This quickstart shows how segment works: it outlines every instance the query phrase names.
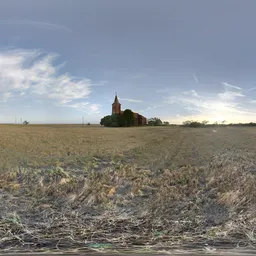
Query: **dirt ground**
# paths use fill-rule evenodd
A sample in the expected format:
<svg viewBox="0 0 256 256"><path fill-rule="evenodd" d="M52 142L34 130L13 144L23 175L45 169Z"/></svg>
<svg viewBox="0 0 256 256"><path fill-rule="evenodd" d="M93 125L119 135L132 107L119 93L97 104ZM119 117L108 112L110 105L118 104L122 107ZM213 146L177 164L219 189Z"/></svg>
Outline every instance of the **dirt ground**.
<svg viewBox="0 0 256 256"><path fill-rule="evenodd" d="M142 165L158 168L189 164L192 165L201 165L209 161L210 157L225 150L241 149L254 152L256 148L256 130L253 128L242 128L226 127L199 129L176 127L107 128L99 126L65 125L31 125L27 126L19 125L0 125L0 160L2 167L8 169L9 167L24 166L39 167L64 166L82 167L95 157L107 160L111 159L121 159L131 161Z"/></svg>
<svg viewBox="0 0 256 256"><path fill-rule="evenodd" d="M158 127L106 128L98 126L64 125L1 125L0 130L0 206L0 251L57 251L72 250L77 252L90 251L124 251L150 252L185 248L207 248L205 249L243 247L254 248L256 243L254 228L256 223L256 128L219 127L211 128Z"/></svg>

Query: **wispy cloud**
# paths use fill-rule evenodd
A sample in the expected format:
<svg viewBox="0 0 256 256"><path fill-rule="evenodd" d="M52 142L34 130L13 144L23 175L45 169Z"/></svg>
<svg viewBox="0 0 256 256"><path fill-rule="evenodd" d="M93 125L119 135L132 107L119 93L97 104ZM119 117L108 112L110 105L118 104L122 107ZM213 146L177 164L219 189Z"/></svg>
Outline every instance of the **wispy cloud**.
<svg viewBox="0 0 256 256"><path fill-rule="evenodd" d="M140 103L143 101L141 100L132 99L120 98L120 100L125 101L136 103Z"/></svg>
<svg viewBox="0 0 256 256"><path fill-rule="evenodd" d="M226 87L224 88L229 88L238 90L242 90L242 88L234 85L232 85L226 82L222 82L222 84Z"/></svg>
<svg viewBox="0 0 256 256"><path fill-rule="evenodd" d="M220 121L221 119L225 120L232 119L236 119L240 118L241 120L245 118L251 119L255 119L255 111L247 109L245 104L240 100L245 98L242 88L226 83L222 83L224 87L223 92L211 95L201 95L194 90L184 92L179 95L165 97L165 102L169 104L178 105L182 109L186 110L187 114L184 116L187 118L207 119L211 121L215 120Z"/></svg>
<svg viewBox="0 0 256 256"><path fill-rule="evenodd" d="M198 83L198 79L195 73L193 73L193 77L196 83Z"/></svg>
<svg viewBox="0 0 256 256"><path fill-rule="evenodd" d="M248 92L251 91L256 90L256 87L252 87L254 88L250 88L248 91Z"/></svg>
<svg viewBox="0 0 256 256"><path fill-rule="evenodd" d="M229 84L225 82L221 84L225 85L224 86L224 92L218 94L218 95L220 99L228 101L236 99L238 97L242 97L246 96L242 93L242 88L239 87L234 85Z"/></svg>
<svg viewBox="0 0 256 256"><path fill-rule="evenodd" d="M97 83L93 83L90 85L95 86L104 86L108 84L108 81L106 80L102 80Z"/></svg>
<svg viewBox="0 0 256 256"><path fill-rule="evenodd" d="M57 54L44 54L36 50L31 51L25 50L16 50L12 51L8 51L0 52L0 101L7 101L16 97L20 97L29 96L35 100L49 99L54 105L68 106L79 109L83 108L82 104L75 105L76 101L88 98L91 92L91 81L86 78L80 78L74 77L67 73L60 73L62 65L53 65L57 58ZM87 106L87 110L97 111L97 106L93 105Z"/></svg>
<svg viewBox="0 0 256 256"><path fill-rule="evenodd" d="M88 113L90 115L101 113L100 112L101 105L99 104L92 104L88 102L80 102L78 103L68 104L64 106L66 107L70 107L75 109L79 111Z"/></svg>
<svg viewBox="0 0 256 256"><path fill-rule="evenodd" d="M157 105L153 105L148 107L144 109L138 110L139 113L143 113L148 112L151 110L153 110L159 107L164 106L164 104L159 104Z"/></svg>
<svg viewBox="0 0 256 256"><path fill-rule="evenodd" d="M220 99L227 101L233 100L234 99L238 97L242 97L246 96L239 92L227 91L226 91L227 92L220 93L218 94Z"/></svg>
<svg viewBox="0 0 256 256"><path fill-rule="evenodd" d="M31 26L44 29L55 30L62 30L67 32L71 32L73 31L69 28L65 26L53 23L40 21L28 20L19 20L9 19L7 20L0 20L0 25L22 25Z"/></svg>
<svg viewBox="0 0 256 256"><path fill-rule="evenodd" d="M183 94L188 95L195 97L199 97L199 96L195 90L189 90L191 91L187 91L183 92Z"/></svg>

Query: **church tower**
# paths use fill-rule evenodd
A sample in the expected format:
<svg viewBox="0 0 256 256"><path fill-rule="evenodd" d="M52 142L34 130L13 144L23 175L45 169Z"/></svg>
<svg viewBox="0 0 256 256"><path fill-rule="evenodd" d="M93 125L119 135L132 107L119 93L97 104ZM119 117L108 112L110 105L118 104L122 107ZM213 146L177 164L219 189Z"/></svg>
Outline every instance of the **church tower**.
<svg viewBox="0 0 256 256"><path fill-rule="evenodd" d="M121 112L121 105L118 100L117 93L115 96L114 103L112 105L112 114L120 114Z"/></svg>

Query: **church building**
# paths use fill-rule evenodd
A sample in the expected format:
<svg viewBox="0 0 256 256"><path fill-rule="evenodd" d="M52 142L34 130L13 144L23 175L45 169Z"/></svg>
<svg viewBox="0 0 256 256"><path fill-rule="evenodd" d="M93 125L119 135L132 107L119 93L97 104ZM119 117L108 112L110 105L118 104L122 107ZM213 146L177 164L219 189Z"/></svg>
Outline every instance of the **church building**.
<svg viewBox="0 0 256 256"><path fill-rule="evenodd" d="M121 105L118 99L117 95L116 94L114 101L114 103L112 105L112 114L120 114L122 115L124 111L121 110ZM134 113L134 117L135 121L134 125L138 126L139 125L146 125L147 123L147 119L143 116L138 113Z"/></svg>

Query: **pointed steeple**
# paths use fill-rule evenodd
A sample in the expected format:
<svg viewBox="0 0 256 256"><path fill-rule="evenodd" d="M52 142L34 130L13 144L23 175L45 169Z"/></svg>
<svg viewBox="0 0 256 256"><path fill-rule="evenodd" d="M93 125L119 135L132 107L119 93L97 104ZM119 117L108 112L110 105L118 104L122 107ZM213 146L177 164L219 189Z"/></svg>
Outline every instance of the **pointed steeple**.
<svg viewBox="0 0 256 256"><path fill-rule="evenodd" d="M117 96L117 93L115 93L114 105L115 104L117 103L120 104Z"/></svg>
<svg viewBox="0 0 256 256"><path fill-rule="evenodd" d="M121 112L121 104L120 104L117 96L117 92L115 95L114 103L112 105L112 114L120 114Z"/></svg>

